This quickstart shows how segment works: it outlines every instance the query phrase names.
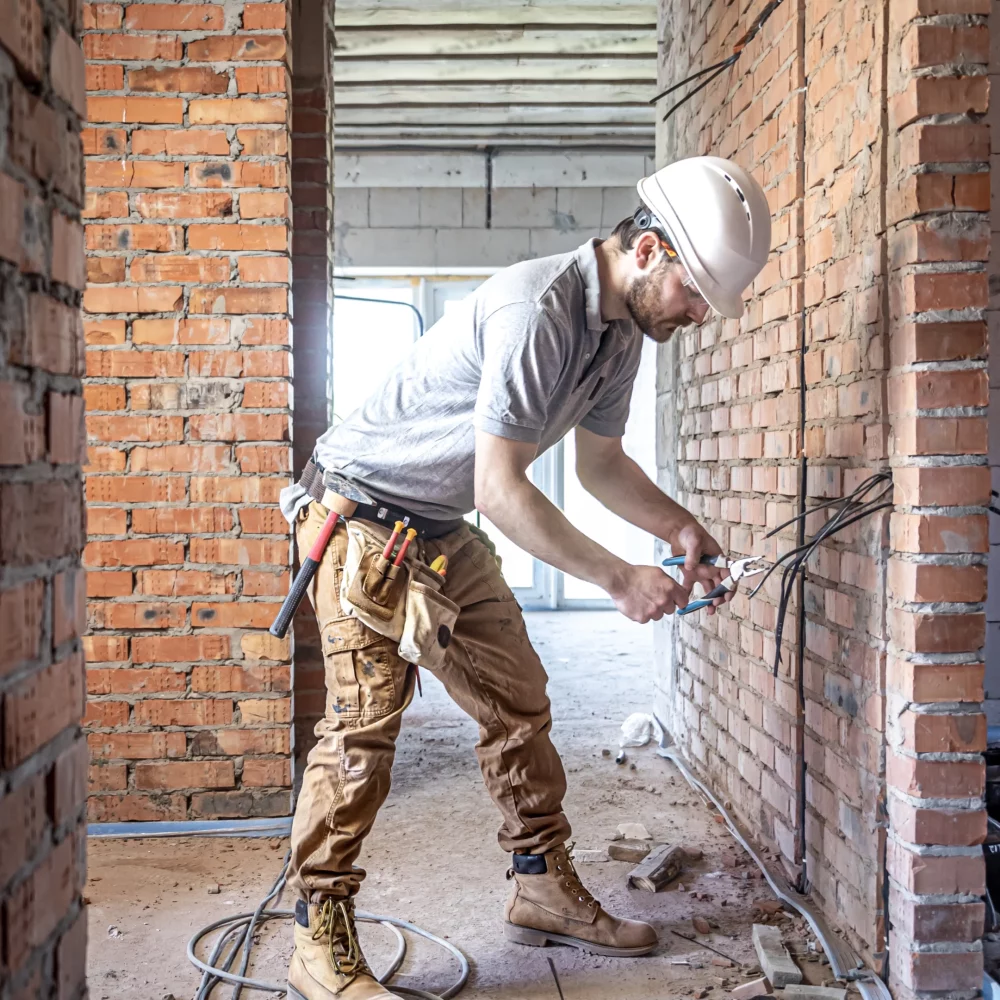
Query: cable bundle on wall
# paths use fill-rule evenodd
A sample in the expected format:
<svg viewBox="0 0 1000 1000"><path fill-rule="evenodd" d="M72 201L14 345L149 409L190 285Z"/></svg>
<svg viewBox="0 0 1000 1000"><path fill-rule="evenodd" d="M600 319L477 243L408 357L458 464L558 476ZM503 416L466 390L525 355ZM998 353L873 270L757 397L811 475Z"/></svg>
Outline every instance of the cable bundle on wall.
<svg viewBox="0 0 1000 1000"><path fill-rule="evenodd" d="M750 593L751 598L757 594L771 575L779 566L783 566L775 634L775 651L774 674L777 675L781 661L781 644L785 617L797 579L804 574L808 559L822 543L835 534L858 521L879 511L893 506L893 502L885 500L893 490L891 474L878 473L865 480L851 493L844 497L819 504L779 525L764 536L770 538L785 528L819 511L834 508L836 512L809 541L797 546L778 558ZM876 495L870 496L879 486L883 487Z"/></svg>

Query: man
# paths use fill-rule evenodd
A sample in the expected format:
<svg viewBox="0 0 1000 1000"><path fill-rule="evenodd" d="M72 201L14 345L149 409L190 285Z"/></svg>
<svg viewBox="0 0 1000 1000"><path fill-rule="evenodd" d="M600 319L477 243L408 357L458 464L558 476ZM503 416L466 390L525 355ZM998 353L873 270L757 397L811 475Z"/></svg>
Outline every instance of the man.
<svg viewBox="0 0 1000 1000"><path fill-rule="evenodd" d="M461 608L439 677L453 699L480 724L477 752L486 785L502 815L499 843L513 855L513 893L506 909L505 935L522 944L564 943L611 957L647 954L658 942L652 926L610 916L582 885L565 847L571 829L561 807L566 785L562 764L549 738L551 720L544 670L528 638L519 608L483 538L462 519L475 506L521 548L558 569L604 588L623 615L643 624L683 607L695 582L709 588L724 579L724 571L698 563L720 547L687 511L663 494L623 452L621 442L644 335L664 344L679 326L703 322L711 307L731 318L743 313L742 293L765 264L771 243L767 200L757 183L735 163L708 157L678 161L638 183L642 207L604 242L593 239L572 253L514 265L494 276L430 331L361 408L321 437L303 481L282 493L282 509L295 526L300 553L312 547L328 512L322 505L321 469L336 470L376 499L355 513L385 540L394 521L408 515L424 558L449 557L444 593ZM322 635L328 691L327 716L318 724L294 818L289 883L299 896L288 994L297 1000L387 1000L395 995L378 985L365 961L355 934L353 900L365 872L353 865L390 786L390 773L402 715L413 696L417 670L399 657L397 645L345 614L337 598L348 535L340 524L316 574L312 595ZM681 584L656 566L631 566L576 530L527 477L533 460L575 427L579 480L605 506L687 556Z"/></svg>

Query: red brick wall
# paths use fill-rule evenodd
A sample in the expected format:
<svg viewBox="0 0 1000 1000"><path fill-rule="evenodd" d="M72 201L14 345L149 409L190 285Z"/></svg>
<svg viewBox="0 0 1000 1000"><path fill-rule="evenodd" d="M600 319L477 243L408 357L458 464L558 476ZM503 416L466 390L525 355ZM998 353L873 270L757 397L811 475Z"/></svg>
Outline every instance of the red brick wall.
<svg viewBox="0 0 1000 1000"><path fill-rule="evenodd" d="M768 543L763 534L796 512L801 498L799 450L807 459L806 495L810 502L842 495L875 470L893 469L896 512L871 518L825 544L810 563L805 592L804 658L799 663L796 602L788 611L779 676L772 679L777 581L751 602L743 594L717 619L687 620L662 637L668 667L662 690L680 740L756 837L775 846L792 875L805 873L815 897L877 969L887 960L896 995L973 988L981 971L981 862L984 718L981 712L986 523L984 326L989 195L986 60L989 47L986 0L784 2L737 64L660 131L660 160L698 153L732 156L764 184L774 216L773 252L742 321L716 321L681 338L664 356L662 474L733 554L785 551L796 542L790 529ZM714 2L662 4L662 82L724 57L762 6Z"/></svg>
<svg viewBox="0 0 1000 1000"><path fill-rule="evenodd" d="M80 471L83 445L83 343L78 307L84 284L82 209L83 181L79 133L84 109L84 67L79 42L79 10L74 0L42 5L34 0L0 0L0 427L0 738L0 997L50 997L71 1000L84 995L86 928L81 896L84 874L86 753L79 723L84 709L84 673L82 648L84 579L79 566L84 540L83 492Z"/></svg>
<svg viewBox="0 0 1000 1000"><path fill-rule="evenodd" d="M266 631L288 585L290 550L287 528L275 504L290 471L290 316L289 25L285 3L99 3L84 6L89 127L86 131L88 285L84 300L87 351L88 513L88 712L93 822L286 815L290 807L290 642L273 640Z"/></svg>

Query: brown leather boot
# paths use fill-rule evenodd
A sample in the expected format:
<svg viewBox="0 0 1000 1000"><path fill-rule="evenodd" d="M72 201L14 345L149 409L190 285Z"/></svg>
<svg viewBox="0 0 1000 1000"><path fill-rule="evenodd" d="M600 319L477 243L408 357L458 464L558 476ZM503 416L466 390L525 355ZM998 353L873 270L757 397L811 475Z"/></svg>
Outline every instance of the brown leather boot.
<svg viewBox="0 0 1000 1000"><path fill-rule="evenodd" d="M366 962L357 937L353 899L339 900L327 898L318 904L307 904L302 900L296 901L294 934L295 946L288 974L288 995L291 1000L400 1000L380 985Z"/></svg>
<svg viewBox="0 0 1000 1000"><path fill-rule="evenodd" d="M653 927L643 922L616 918L607 913L583 886L576 872L567 849L560 847L540 855L513 855L514 866L507 875L515 880L514 891L506 907L505 937L510 941L531 946L544 946L550 943L570 945L595 954L617 957L644 956L656 947L658 939Z"/></svg>

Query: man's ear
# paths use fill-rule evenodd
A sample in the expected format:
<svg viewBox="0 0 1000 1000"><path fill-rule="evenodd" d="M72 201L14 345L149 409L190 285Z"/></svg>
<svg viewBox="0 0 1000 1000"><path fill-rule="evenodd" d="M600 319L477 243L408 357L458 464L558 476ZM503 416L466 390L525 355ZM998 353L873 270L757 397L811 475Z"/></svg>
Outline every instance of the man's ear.
<svg viewBox="0 0 1000 1000"><path fill-rule="evenodd" d="M656 265L662 252L659 240L654 233L648 231L641 234L636 241L634 248L636 265L640 270L645 271L650 269Z"/></svg>

